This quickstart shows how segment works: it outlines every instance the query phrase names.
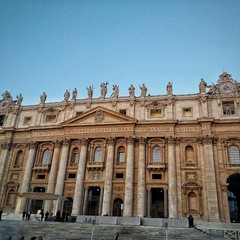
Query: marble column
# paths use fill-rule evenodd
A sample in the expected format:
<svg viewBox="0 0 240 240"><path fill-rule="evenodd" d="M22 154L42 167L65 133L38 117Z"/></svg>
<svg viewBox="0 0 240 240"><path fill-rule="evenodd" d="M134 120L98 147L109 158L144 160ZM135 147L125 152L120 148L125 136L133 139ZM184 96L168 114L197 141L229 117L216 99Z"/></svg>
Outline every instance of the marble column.
<svg viewBox="0 0 240 240"><path fill-rule="evenodd" d="M29 149L30 148L28 157L27 162L24 173L21 190L22 193L27 192L29 191L29 187L32 175L32 171L34 164L36 153L37 148L37 144L35 142L31 142L29 145ZM26 198L23 198L21 204L19 211L20 213L24 211L26 207L26 202L27 204Z"/></svg>
<svg viewBox="0 0 240 240"><path fill-rule="evenodd" d="M88 140L86 139L82 139L81 142L82 143L81 148L80 156L78 166L77 176L76 180L74 196L72 212L73 215L78 215L82 213L81 211L82 205L83 195L84 183L83 185L85 173L86 167L87 156Z"/></svg>
<svg viewBox="0 0 240 240"><path fill-rule="evenodd" d="M107 159L106 163L105 180L104 187L103 204L102 211L103 215L110 214L111 214L111 210L112 192L112 187L113 173L114 155L114 148L115 140L111 138L109 139L108 140Z"/></svg>
<svg viewBox="0 0 240 240"><path fill-rule="evenodd" d="M56 141L54 145L54 150L52 159L50 172L49 175L47 189L47 193L49 193L53 194L54 192L55 183L57 176L57 172L58 164L60 153L60 149L61 145L59 141ZM45 213L46 211L51 212L51 208L52 202L51 200L46 200L45 202L44 209Z"/></svg>
<svg viewBox="0 0 240 240"><path fill-rule="evenodd" d="M168 193L169 213L169 218L176 218L178 217L177 200L177 184L176 169L175 150L174 151L175 145L174 140L171 136L168 140L168 182L169 186Z"/></svg>
<svg viewBox="0 0 240 240"><path fill-rule="evenodd" d="M167 189L164 189L164 218L168 218L168 193Z"/></svg>
<svg viewBox="0 0 240 240"><path fill-rule="evenodd" d="M123 216L128 216L128 217L132 216L133 206L133 194L134 188L133 190L134 171L134 145L135 139L130 137L129 139L128 137L127 152L127 157L126 170L125 189L125 193L123 211Z"/></svg>
<svg viewBox="0 0 240 240"><path fill-rule="evenodd" d="M148 188L147 191L147 199L148 197L147 206L147 217L150 218L151 216L151 211L152 197L152 193L151 188Z"/></svg>
<svg viewBox="0 0 240 240"><path fill-rule="evenodd" d="M98 214L101 215L102 213L102 208L103 200L104 188L102 187L100 187L100 195L99 208Z"/></svg>
<svg viewBox="0 0 240 240"><path fill-rule="evenodd" d="M10 160L12 155L13 149L13 145L10 143L5 142L4 144L0 145L1 146L0 153L0 183L4 183L6 182L8 170L5 169L8 168L9 168L10 163L9 158ZM7 197L4 191L4 184L0 185L0 204L2 203L1 207L2 206L4 205L5 198Z"/></svg>
<svg viewBox="0 0 240 240"><path fill-rule="evenodd" d="M2 145L2 149L0 157L0 183L3 177L3 173L5 169L6 163L8 159L9 154L11 145L10 143L6 143Z"/></svg>
<svg viewBox="0 0 240 240"><path fill-rule="evenodd" d="M84 196L83 209L83 213L81 214L86 215L87 213L88 201L88 197L89 187L85 187L84 190Z"/></svg>
<svg viewBox="0 0 240 240"><path fill-rule="evenodd" d="M228 198L228 191L227 187L228 185L224 186L222 186L222 196L223 200L222 198L223 202L222 200L223 204L223 208L224 220L229 223L231 222L230 219L229 203Z"/></svg>
<svg viewBox="0 0 240 240"><path fill-rule="evenodd" d="M212 136L204 136L203 139L203 156L205 167L206 188L207 195L208 213L208 220L211 221L219 221L219 209L217 195L216 175L215 170L214 162L213 143L216 139Z"/></svg>
<svg viewBox="0 0 240 240"><path fill-rule="evenodd" d="M142 217L143 217L147 214L145 214L146 204L146 186L145 188L146 176L145 169L146 155L145 150L146 152L145 140L144 138L140 138L139 141L139 152L138 171L138 188L137 207L137 216Z"/></svg>

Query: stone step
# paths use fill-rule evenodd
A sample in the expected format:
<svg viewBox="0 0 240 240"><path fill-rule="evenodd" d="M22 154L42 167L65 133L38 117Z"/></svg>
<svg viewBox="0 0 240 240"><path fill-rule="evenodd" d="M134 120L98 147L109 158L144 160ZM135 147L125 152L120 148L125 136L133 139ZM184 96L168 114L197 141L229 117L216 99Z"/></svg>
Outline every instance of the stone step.
<svg viewBox="0 0 240 240"><path fill-rule="evenodd" d="M191 229L185 228L181 229L177 228L168 228L168 229L156 227L136 226L124 226L102 225L82 224L78 223L60 222L52 222L30 221L16 221L4 220L0 222L0 239L4 239L8 236L12 236L12 239L19 239L20 236L24 236L26 240L29 239L33 236L37 236L42 235L44 240L56 240L54 239L63 240L65 239L70 240L113 240L116 232L120 232L119 240L153 240L166 239L166 233L169 240L184 240L194 240L213 239L208 235L195 229ZM221 238L215 238L219 240Z"/></svg>

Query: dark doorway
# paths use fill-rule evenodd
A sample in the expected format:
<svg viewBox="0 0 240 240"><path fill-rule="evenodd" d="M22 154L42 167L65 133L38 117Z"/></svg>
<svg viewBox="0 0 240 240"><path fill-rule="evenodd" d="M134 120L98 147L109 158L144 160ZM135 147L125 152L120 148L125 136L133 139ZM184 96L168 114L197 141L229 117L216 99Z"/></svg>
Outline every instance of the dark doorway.
<svg viewBox="0 0 240 240"><path fill-rule="evenodd" d="M31 212L35 214L40 210L44 208L43 205L43 200L30 200L31 202L30 207L31 205L30 210ZM45 192L45 188L43 187L34 187L33 192Z"/></svg>
<svg viewBox="0 0 240 240"><path fill-rule="evenodd" d="M152 195L152 199L151 210L150 214L152 218L164 218L164 192L163 188L153 188L151 189Z"/></svg>
<svg viewBox="0 0 240 240"><path fill-rule="evenodd" d="M88 208L87 215L99 215L99 209L100 195L100 191L101 191L99 187L90 187L89 191L88 200Z"/></svg>
<svg viewBox="0 0 240 240"><path fill-rule="evenodd" d="M229 184L228 187L228 200L229 206L230 218L231 222L235 222L239 223L240 221L240 174L233 174L228 178L227 183Z"/></svg>
<svg viewBox="0 0 240 240"><path fill-rule="evenodd" d="M71 197L67 197L67 201L64 201L63 211L69 214L70 216L72 212L73 200Z"/></svg>
<svg viewBox="0 0 240 240"><path fill-rule="evenodd" d="M123 200L120 198L118 198L114 200L113 207L113 214L111 215L116 216L122 216Z"/></svg>

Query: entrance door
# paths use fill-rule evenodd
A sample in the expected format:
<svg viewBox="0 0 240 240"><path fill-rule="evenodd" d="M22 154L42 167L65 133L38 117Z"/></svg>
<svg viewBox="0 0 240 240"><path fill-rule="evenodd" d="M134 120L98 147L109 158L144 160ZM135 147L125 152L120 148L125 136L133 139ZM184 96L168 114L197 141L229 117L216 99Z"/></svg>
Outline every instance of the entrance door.
<svg viewBox="0 0 240 240"><path fill-rule="evenodd" d="M99 215L99 209L100 193L100 188L98 187L90 187L89 191L88 206L88 213L86 214L91 215Z"/></svg>
<svg viewBox="0 0 240 240"><path fill-rule="evenodd" d="M118 198L114 200L113 207L113 214L111 215L116 216L122 216L122 212L123 200L120 198Z"/></svg>
<svg viewBox="0 0 240 240"><path fill-rule="evenodd" d="M31 212L35 214L40 210L44 208L43 203L44 205L44 201L42 200L31 200L30 209ZM33 191L34 192L45 192L45 188L43 187L35 187Z"/></svg>
<svg viewBox="0 0 240 240"><path fill-rule="evenodd" d="M228 200L229 206L230 218L231 222L240 222L240 174L233 174L228 178L227 183L229 184L228 187Z"/></svg>
<svg viewBox="0 0 240 240"><path fill-rule="evenodd" d="M152 195L152 199L151 210L150 214L152 218L164 218L164 192L163 188L153 188L151 189Z"/></svg>

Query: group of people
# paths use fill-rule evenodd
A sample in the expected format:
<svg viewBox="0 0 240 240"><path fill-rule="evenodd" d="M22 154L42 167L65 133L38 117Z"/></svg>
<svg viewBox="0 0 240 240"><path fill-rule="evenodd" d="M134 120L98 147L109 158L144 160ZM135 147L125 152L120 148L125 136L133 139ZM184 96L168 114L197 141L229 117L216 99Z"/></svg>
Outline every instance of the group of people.
<svg viewBox="0 0 240 240"><path fill-rule="evenodd" d="M23 211L22 215L22 219L23 221L26 220L30 220L30 218L32 213L30 210L29 212Z"/></svg>

